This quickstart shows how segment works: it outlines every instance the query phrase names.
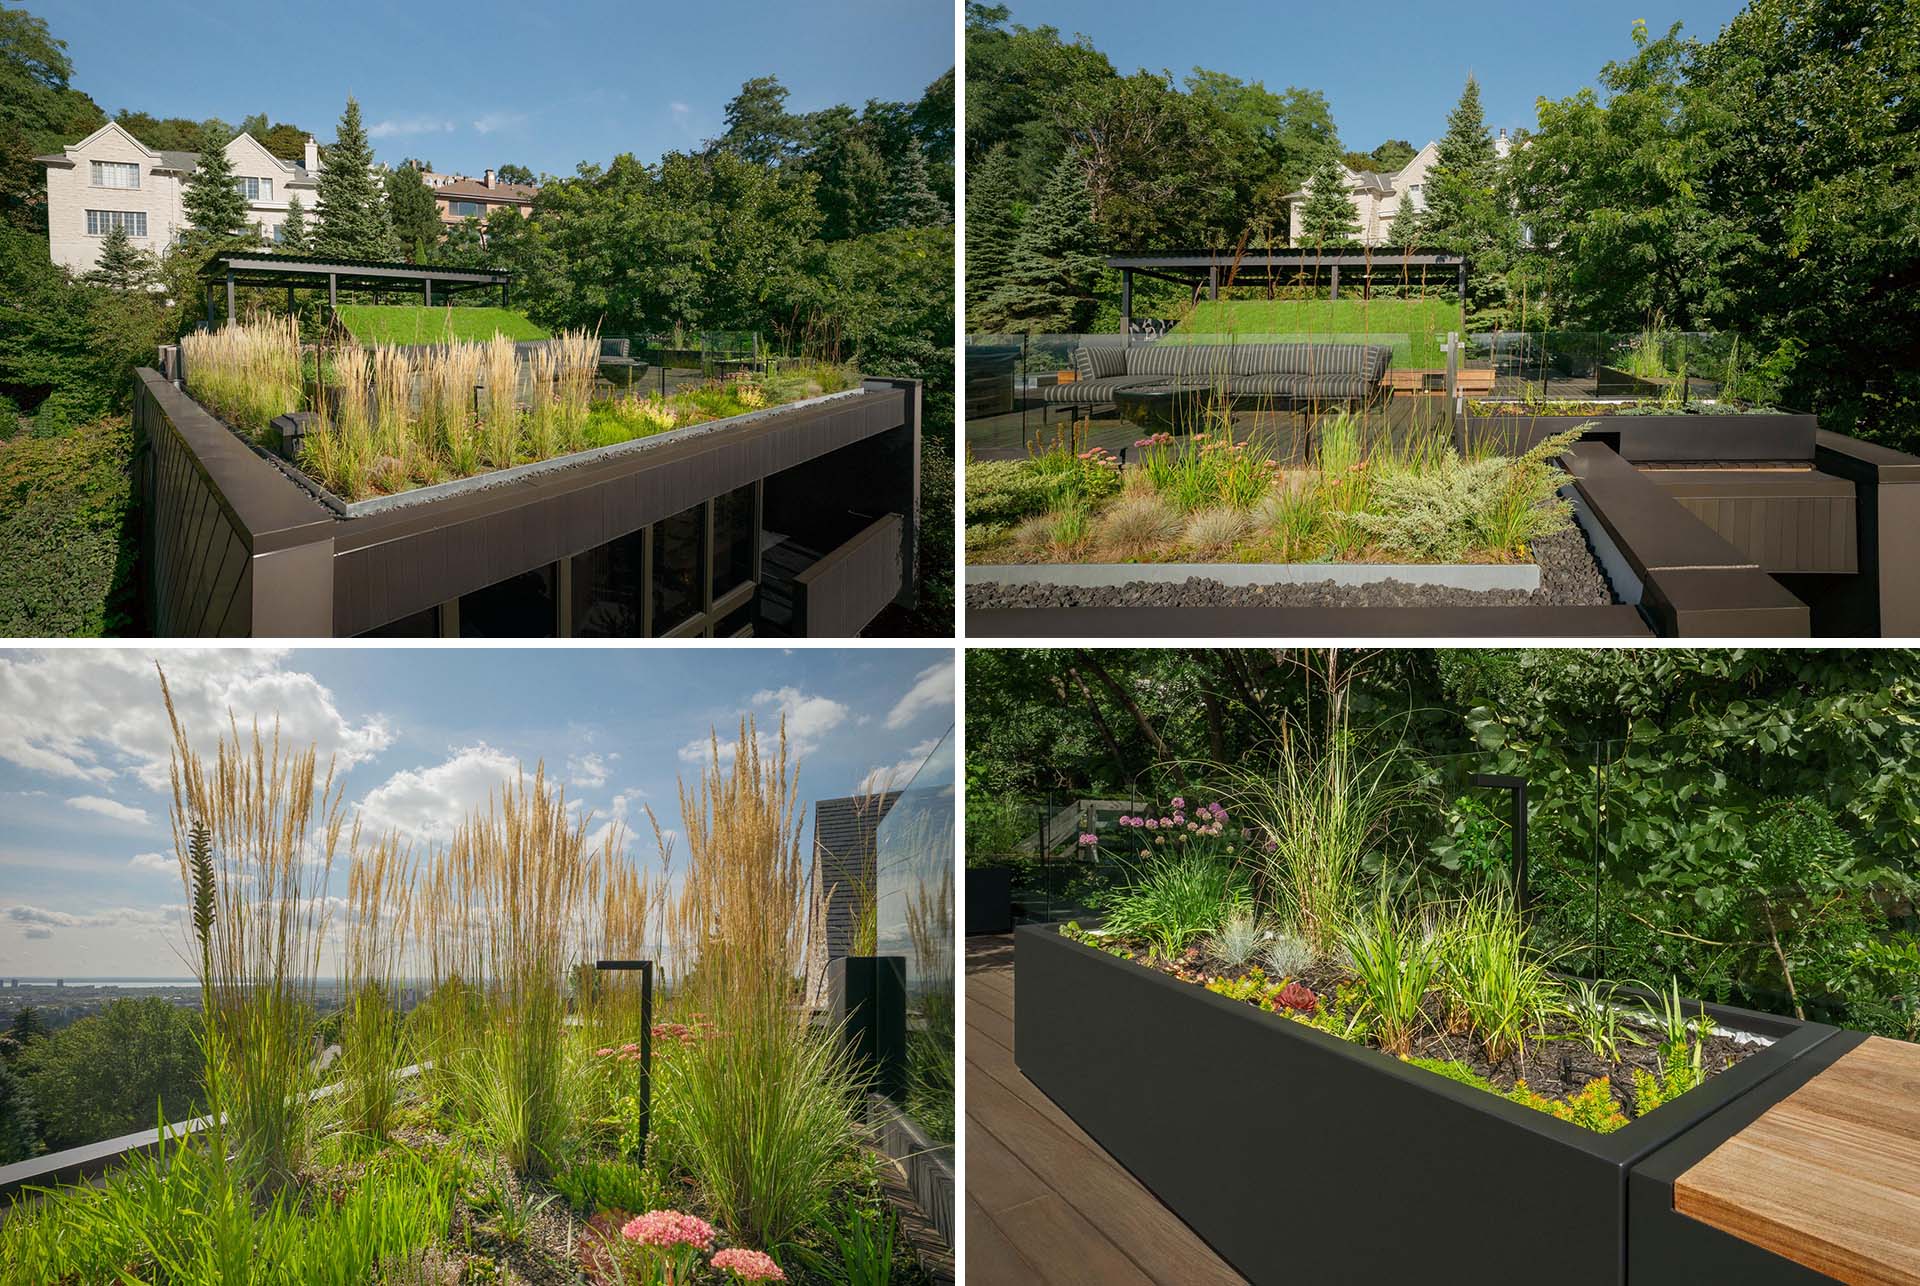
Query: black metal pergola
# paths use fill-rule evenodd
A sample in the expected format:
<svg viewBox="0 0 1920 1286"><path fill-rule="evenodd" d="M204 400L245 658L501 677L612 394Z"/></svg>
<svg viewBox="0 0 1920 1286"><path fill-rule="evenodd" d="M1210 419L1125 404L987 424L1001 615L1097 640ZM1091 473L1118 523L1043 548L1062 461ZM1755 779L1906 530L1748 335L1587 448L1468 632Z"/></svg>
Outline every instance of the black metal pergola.
<svg viewBox="0 0 1920 1286"><path fill-rule="evenodd" d="M1366 250L1320 250L1297 248L1246 250L1237 254L1221 251L1180 251L1137 253L1108 257L1106 264L1121 271L1121 334L1129 334L1132 326L1132 279L1136 274L1192 288L1206 285L1209 299L1217 300L1221 285L1263 284L1317 277L1322 269L1330 272L1330 298L1338 299L1342 269L1358 269L1367 284L1380 275L1405 283L1436 269L1452 274L1458 296L1464 301L1468 261L1463 255L1431 252L1421 253L1383 247Z"/></svg>
<svg viewBox="0 0 1920 1286"><path fill-rule="evenodd" d="M464 291L499 288L501 306L508 305L511 274L504 271L373 261L336 257L250 252L234 252L215 256L201 274L206 286L206 319L210 328L216 321L216 293L222 280L225 284L227 320L232 323L236 314L235 294L237 284L286 287L289 312L293 310L295 288L327 286L329 308L336 307L339 288L373 290L383 295L392 290L419 291L424 302L430 306L437 291L443 297Z"/></svg>

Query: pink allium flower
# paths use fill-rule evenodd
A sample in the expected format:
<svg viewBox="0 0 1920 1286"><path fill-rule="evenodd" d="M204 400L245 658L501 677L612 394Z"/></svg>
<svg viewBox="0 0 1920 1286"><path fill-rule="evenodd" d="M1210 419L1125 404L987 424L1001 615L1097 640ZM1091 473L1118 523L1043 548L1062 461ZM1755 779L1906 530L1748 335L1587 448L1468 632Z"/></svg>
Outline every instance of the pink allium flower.
<svg viewBox="0 0 1920 1286"><path fill-rule="evenodd" d="M1144 824L1146 829L1150 830L1154 830L1158 829L1158 824L1156 820L1152 818L1146 818Z"/></svg>
<svg viewBox="0 0 1920 1286"><path fill-rule="evenodd" d="M686 1245L702 1252L711 1248L715 1230L705 1220L673 1210L655 1210L639 1216L628 1222L621 1230L626 1239L650 1247L667 1250Z"/></svg>
<svg viewBox="0 0 1920 1286"><path fill-rule="evenodd" d="M1159 820L1161 828L1170 828L1174 825L1173 818L1163 816Z"/></svg>
<svg viewBox="0 0 1920 1286"><path fill-rule="evenodd" d="M734 1248L720 1251L713 1255L711 1262L714 1267L732 1272L741 1280L751 1282L771 1281L776 1282L786 1282L786 1276L779 1266L767 1255L758 1251Z"/></svg>
<svg viewBox="0 0 1920 1286"><path fill-rule="evenodd" d="M1079 844L1082 846L1093 846L1097 844L1098 838L1096 834L1092 833L1081 833L1079 837Z"/></svg>
<svg viewBox="0 0 1920 1286"><path fill-rule="evenodd" d="M1176 809L1173 813L1173 820L1175 824L1179 824L1183 823L1187 820L1183 811Z"/></svg>
<svg viewBox="0 0 1920 1286"><path fill-rule="evenodd" d="M1184 797L1175 797L1170 801L1170 805L1173 809L1178 810L1184 809L1185 803Z"/></svg>

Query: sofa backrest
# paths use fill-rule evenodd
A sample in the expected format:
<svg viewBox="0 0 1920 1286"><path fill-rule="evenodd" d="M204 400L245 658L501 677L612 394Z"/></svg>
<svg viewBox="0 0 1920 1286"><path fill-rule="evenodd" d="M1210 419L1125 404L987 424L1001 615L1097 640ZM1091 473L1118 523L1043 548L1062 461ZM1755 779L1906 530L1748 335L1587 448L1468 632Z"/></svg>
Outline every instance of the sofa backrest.
<svg viewBox="0 0 1920 1286"><path fill-rule="evenodd" d="M1283 375L1362 375L1373 385L1384 379L1391 357L1391 346L1381 345L1305 343L1175 344L1162 341L1128 348L1125 352L1126 375L1150 375L1183 380L1228 380L1236 376Z"/></svg>
<svg viewBox="0 0 1920 1286"><path fill-rule="evenodd" d="M1130 376L1144 375L1193 381L1231 378L1234 373L1232 365L1233 346L1206 344L1183 344L1161 341L1132 347L1126 351L1126 373Z"/></svg>

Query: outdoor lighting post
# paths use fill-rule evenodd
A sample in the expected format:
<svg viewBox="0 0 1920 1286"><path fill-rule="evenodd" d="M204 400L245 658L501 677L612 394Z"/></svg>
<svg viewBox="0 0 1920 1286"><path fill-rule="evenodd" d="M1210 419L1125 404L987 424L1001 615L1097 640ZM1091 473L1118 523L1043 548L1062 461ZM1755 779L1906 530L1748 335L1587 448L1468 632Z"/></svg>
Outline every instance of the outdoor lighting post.
<svg viewBox="0 0 1920 1286"><path fill-rule="evenodd" d="M654 962L650 960L595 960L595 971L631 972L638 971L641 975L641 1069L640 1154L635 1164L644 1164L646 1148L650 1133L651 1073Z"/></svg>
<svg viewBox="0 0 1920 1286"><path fill-rule="evenodd" d="M1476 773L1471 776L1470 784L1476 787L1503 789L1510 792L1513 803L1512 884L1516 911L1525 908L1526 899L1528 806L1527 801L1528 784L1524 778L1501 774Z"/></svg>

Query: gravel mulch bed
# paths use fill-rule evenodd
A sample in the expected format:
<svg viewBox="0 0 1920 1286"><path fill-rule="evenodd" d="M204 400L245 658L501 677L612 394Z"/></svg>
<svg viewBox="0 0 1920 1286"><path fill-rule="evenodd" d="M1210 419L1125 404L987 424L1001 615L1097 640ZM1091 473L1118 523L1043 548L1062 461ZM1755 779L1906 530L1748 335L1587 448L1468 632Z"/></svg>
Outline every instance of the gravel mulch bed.
<svg viewBox="0 0 1920 1286"><path fill-rule="evenodd" d="M1084 588L1053 585L969 584L966 591L967 609L1130 607L1247 607L1330 608L1464 606L1604 606L1617 601L1578 526L1538 540L1533 549L1543 577L1538 591L1468 590L1445 586L1417 585L1391 579L1368 585L1338 585L1331 581L1269 586L1230 586L1198 576L1179 583L1130 582L1122 586Z"/></svg>

